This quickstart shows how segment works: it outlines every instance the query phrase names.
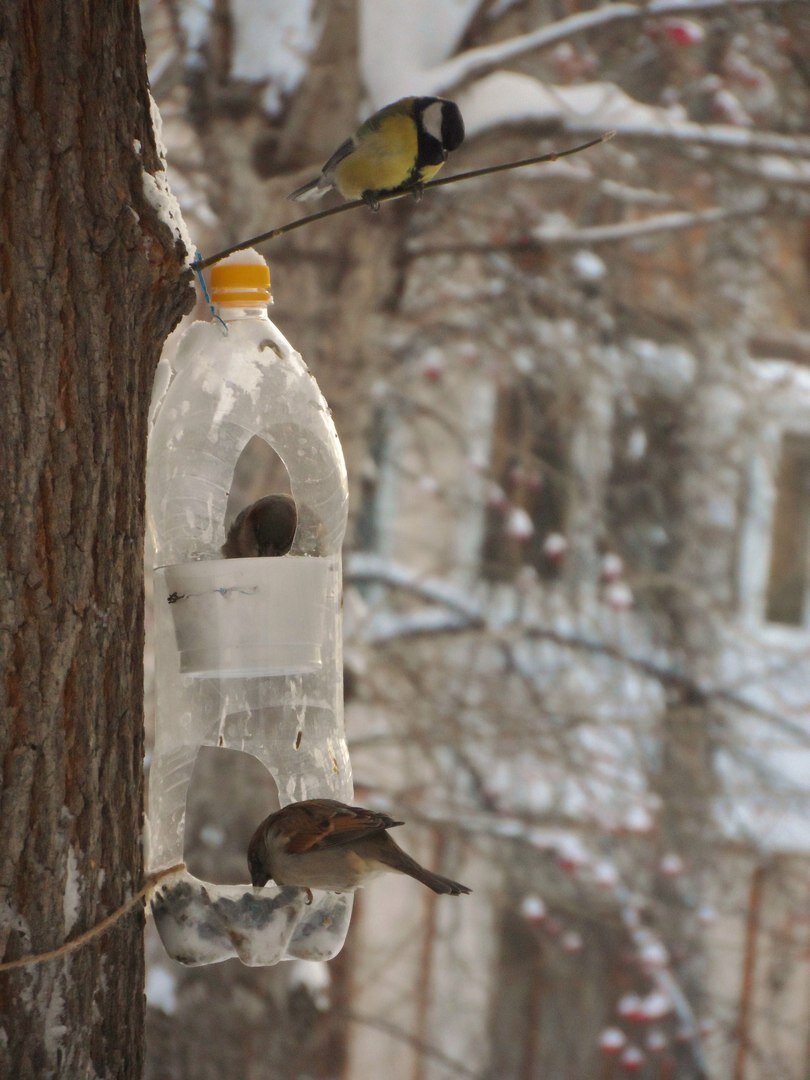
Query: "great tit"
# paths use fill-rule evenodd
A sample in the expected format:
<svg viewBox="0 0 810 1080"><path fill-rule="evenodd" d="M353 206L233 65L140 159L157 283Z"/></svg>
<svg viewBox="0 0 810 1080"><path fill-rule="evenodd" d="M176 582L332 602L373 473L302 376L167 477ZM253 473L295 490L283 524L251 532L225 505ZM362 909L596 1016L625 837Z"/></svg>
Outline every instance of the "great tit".
<svg viewBox="0 0 810 1080"><path fill-rule="evenodd" d="M287 198L296 201L318 198L335 187L346 200L361 198L376 211L381 195L412 191L418 196L424 183L435 175L446 160L449 152L460 146L464 138L464 126L460 110L454 102L436 97L406 97L383 108L367 119L354 135L340 146L323 167L319 176L291 193Z"/></svg>

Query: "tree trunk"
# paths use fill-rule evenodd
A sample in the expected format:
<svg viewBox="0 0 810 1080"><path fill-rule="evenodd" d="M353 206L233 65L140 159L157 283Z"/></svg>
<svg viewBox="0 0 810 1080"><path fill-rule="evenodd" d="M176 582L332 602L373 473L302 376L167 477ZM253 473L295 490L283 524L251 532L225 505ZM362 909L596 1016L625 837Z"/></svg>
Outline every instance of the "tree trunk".
<svg viewBox="0 0 810 1080"><path fill-rule="evenodd" d="M0 502L0 687L3 844L0 848L0 953L6 961L53 948L95 924L137 890L141 881L142 757L142 551L146 421L151 382L163 340L193 296L181 274L184 251L145 197L142 172L161 169L152 132L143 45L137 5L127 0L7 0L0 8L0 451L3 493ZM0 975L0 1076L138 1077L143 1058L142 915L139 907L104 935L67 957Z"/></svg>

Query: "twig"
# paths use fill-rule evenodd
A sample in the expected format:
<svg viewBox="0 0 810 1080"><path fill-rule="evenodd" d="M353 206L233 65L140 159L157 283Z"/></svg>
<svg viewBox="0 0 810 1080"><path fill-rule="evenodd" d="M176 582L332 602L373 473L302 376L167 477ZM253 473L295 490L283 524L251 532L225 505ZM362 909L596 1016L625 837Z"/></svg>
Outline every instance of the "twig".
<svg viewBox="0 0 810 1080"><path fill-rule="evenodd" d="M633 220L569 230L535 229L528 238L520 238L504 244L482 244L478 243L408 246L408 255L413 258L475 253L489 254L505 251L525 251L530 247L560 247L589 246L633 240L665 232L675 232L726 221L733 218L757 216L765 213L768 207L767 201L763 200L748 206L733 208L714 207L694 212L674 212Z"/></svg>
<svg viewBox="0 0 810 1080"><path fill-rule="evenodd" d="M575 37L627 22L643 21L672 16L682 17L705 16L746 8L787 6L793 0L652 0L648 3L626 3L613 1L613 3L600 5L593 9L579 12L527 33L491 44L469 49L424 73L425 77L418 89L418 93L443 94L466 82L529 52L547 48Z"/></svg>
<svg viewBox="0 0 810 1080"><path fill-rule="evenodd" d="M470 1080L485 1080L485 1075L470 1068L464 1063L447 1055L437 1047L422 1040L408 1032L400 1026L380 1017L362 1014L349 1009L337 1009L336 1012L350 1022L376 1029L410 1046L418 1053L443 1065L446 1069Z"/></svg>
<svg viewBox="0 0 810 1080"><path fill-rule="evenodd" d="M340 205L320 211L240 242L196 263L194 269L203 270L236 251L268 241L291 232L308 224L342 213L368 206L361 198ZM516 161L490 166L443 178L432 180L423 185L423 190L455 183L461 181L536 164L555 161L561 158L570 156L612 139L615 133L611 130L586 142L567 149ZM377 201L381 203L402 197L404 193L400 192L380 195Z"/></svg>
<svg viewBox="0 0 810 1080"><path fill-rule="evenodd" d="M127 901L98 923L73 939L52 950L2 963L0 963L0 974L45 962L70 954L97 937L103 934L128 913L143 899L147 896L159 881L166 877L185 868L185 863L180 863L156 872L148 877L142 888Z"/></svg>
<svg viewBox="0 0 810 1080"><path fill-rule="evenodd" d="M777 710L758 704L727 686L699 681L683 671L652 658L627 652L609 640L556 630L546 625L528 624L515 620L493 632L494 639L508 648L517 640L542 640L566 648L612 659L666 685L673 686L701 704L717 701L767 721L807 745L808 734L803 726ZM438 580L420 579L401 567L379 560L355 555L348 563L345 580L352 582L373 582L404 590L432 604L445 608L441 618L425 618L425 612L420 610L402 618L394 628L387 626L384 630L367 634L366 641L373 646L384 645L394 639L424 637L491 629L485 614L471 598Z"/></svg>
<svg viewBox="0 0 810 1080"><path fill-rule="evenodd" d="M754 982L763 890L767 869L766 865L758 864L754 869L751 881L746 927L745 946L739 1014L736 1030L737 1044L734 1067L734 1080L744 1080L746 1069L746 1062L750 1045L750 1029L751 1007L754 994Z"/></svg>

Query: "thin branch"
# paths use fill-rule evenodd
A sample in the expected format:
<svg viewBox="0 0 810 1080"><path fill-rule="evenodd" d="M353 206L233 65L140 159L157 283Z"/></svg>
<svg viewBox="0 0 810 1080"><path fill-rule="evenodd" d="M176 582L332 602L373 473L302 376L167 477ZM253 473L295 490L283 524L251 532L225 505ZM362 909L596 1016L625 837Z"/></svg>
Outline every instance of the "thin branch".
<svg viewBox="0 0 810 1080"><path fill-rule="evenodd" d="M566 232L540 229L533 231L533 238L546 245L563 246L595 245L603 243L611 243L665 232L680 231L707 224L711 224L734 218L763 215L769 204L763 199L752 206L733 208L714 207L694 212L675 212L652 216L645 219L583 228Z"/></svg>
<svg viewBox="0 0 810 1080"><path fill-rule="evenodd" d="M335 1009L334 1011L352 1023L374 1028L409 1045L422 1055L431 1058L445 1066L448 1070L471 1080L486 1080L486 1075L468 1068L465 1064L449 1056L436 1047L427 1043L395 1024L382 1018L361 1014L351 1010Z"/></svg>
<svg viewBox="0 0 810 1080"><path fill-rule="evenodd" d="M810 741L810 733L802 726L776 710L760 705L727 687L707 684L659 661L625 652L622 648L607 641L559 631L547 626L531 625L516 621L492 631L494 640L507 643L515 639L548 641L561 647L605 657L680 691L697 703L720 702L770 723L806 744ZM369 635L369 644L383 644L390 640L459 633L489 629L487 618L475 601L442 581L420 580L401 567L388 565L379 560L356 556L348 561L345 580L372 582L407 591L434 605L442 605L444 612L429 609L397 617L395 624L384 623L382 631Z"/></svg>
<svg viewBox="0 0 810 1080"><path fill-rule="evenodd" d="M775 7L785 6L793 0L685 0L653 0L647 4L619 3L605 4L588 11L575 14L526 34L469 50L424 73L425 85L420 85L420 92L445 93L473 77L481 75L531 51L547 48L577 36L613 25L671 16L710 15L719 12L730 12L748 8Z"/></svg>
<svg viewBox="0 0 810 1080"><path fill-rule="evenodd" d="M763 892L767 870L766 865L758 864L753 871L750 888L746 923L745 946L739 1013L736 1029L737 1044L734 1067L734 1080L745 1080L746 1062L751 1040L750 1026L751 1020L751 1007L754 996L756 958L759 935Z"/></svg>
<svg viewBox="0 0 810 1080"><path fill-rule="evenodd" d="M586 142L570 148L533 157L478 169L455 175L432 180L423 185L422 190L443 186L461 181L546 162L554 162L561 158L570 156L612 139L614 134L611 130ZM194 269L203 270L236 251L268 241L289 233L304 226L332 216L363 207L368 206L361 198L320 211L240 242L196 263ZM402 192L379 195L377 202L381 203L404 197Z"/></svg>
<svg viewBox="0 0 810 1080"><path fill-rule="evenodd" d="M524 252L530 247L575 247L614 243L666 232L674 232L742 217L754 217L765 213L769 207L767 201L763 200L752 206L736 208L714 207L694 212L682 211L656 215L641 219L571 230L534 229L529 237L502 244L408 245L407 252L412 259L441 254L464 254L475 253L488 254L506 251Z"/></svg>
<svg viewBox="0 0 810 1080"><path fill-rule="evenodd" d="M614 126L615 136L623 140L680 143L686 146L704 146L720 150L781 155L790 158L802 158L810 156L810 140L805 133L793 135L729 125L705 125L692 121L645 123L630 122L624 125L618 121ZM560 116L563 132L573 135L586 135L595 130L601 130L601 126L589 119L579 119L573 114Z"/></svg>

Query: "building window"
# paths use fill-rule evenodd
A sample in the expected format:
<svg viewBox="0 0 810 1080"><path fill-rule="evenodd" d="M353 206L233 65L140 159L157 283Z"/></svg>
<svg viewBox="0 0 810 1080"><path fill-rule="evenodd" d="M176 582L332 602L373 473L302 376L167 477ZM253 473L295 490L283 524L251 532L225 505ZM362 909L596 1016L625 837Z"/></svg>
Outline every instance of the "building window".
<svg viewBox="0 0 810 1080"><path fill-rule="evenodd" d="M768 621L796 626L810 626L808 595L810 563L810 436L790 433L783 436L776 482L776 493L771 543L771 553L766 598L766 617Z"/></svg>
<svg viewBox="0 0 810 1080"><path fill-rule="evenodd" d="M614 423L612 464L607 490L606 509L607 541L638 573L661 574L671 570L675 554L675 541L671 526L681 518L680 503L681 464L680 417L677 405L662 397L652 396L635 400L630 411L618 409Z"/></svg>
<svg viewBox="0 0 810 1080"><path fill-rule="evenodd" d="M486 516L481 555L481 576L494 581L510 580L521 566L532 565L543 577L555 577L559 564L546 543L551 534L564 534L568 493L566 450L563 435L559 404L550 393L527 381L500 390L497 403L490 463L491 485L486 507Z"/></svg>

